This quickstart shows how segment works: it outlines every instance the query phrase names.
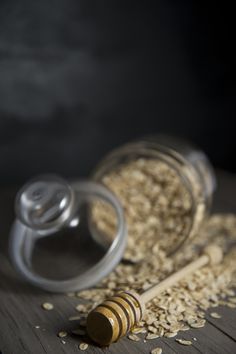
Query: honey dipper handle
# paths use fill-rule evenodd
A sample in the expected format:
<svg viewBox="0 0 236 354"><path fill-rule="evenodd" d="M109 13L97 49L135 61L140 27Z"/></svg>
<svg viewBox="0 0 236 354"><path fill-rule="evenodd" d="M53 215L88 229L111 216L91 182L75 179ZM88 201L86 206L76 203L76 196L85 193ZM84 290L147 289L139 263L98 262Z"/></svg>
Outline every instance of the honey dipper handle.
<svg viewBox="0 0 236 354"><path fill-rule="evenodd" d="M221 262L223 256L221 248L215 245L210 245L205 248L204 253L201 257L194 261L189 264L180 270L159 283L148 290L141 294L141 299L144 304L148 302L158 295L163 291L169 288L188 275L193 273L200 268L208 264L216 264Z"/></svg>

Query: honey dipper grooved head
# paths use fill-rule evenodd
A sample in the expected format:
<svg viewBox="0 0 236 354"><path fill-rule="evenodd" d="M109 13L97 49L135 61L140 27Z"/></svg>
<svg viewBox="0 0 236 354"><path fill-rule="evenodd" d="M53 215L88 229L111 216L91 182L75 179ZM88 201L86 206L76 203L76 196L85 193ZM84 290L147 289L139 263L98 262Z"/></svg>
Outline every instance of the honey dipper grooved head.
<svg viewBox="0 0 236 354"><path fill-rule="evenodd" d="M143 312L143 307L139 295L134 292L121 292L116 295L108 299L101 304L89 313L87 320L87 331L89 336L93 341L102 346L108 345L116 341L121 337L128 333L131 328L141 319Z"/></svg>

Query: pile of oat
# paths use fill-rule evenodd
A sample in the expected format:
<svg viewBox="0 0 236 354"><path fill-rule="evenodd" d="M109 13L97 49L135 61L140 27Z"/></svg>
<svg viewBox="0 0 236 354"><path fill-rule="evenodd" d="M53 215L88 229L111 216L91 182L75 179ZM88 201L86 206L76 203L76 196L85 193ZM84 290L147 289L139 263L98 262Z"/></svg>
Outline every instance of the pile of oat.
<svg viewBox="0 0 236 354"><path fill-rule="evenodd" d="M206 245L213 242L221 246L225 253L222 263L217 265L208 265L197 271L155 298L146 305L146 311L142 320L127 336L131 341L150 340L160 337L174 337L180 345L192 345L191 341L176 337L179 331L185 331L191 328L199 328L205 325L205 311L212 307L211 316L216 319L221 317L217 311L217 306L225 305L231 308L236 308L236 296L233 289L236 285L236 248L228 246L234 242L236 247L236 215L215 215L210 218L203 229L199 230L196 220L201 224L204 211L194 218L194 211L192 197L181 177L176 171L163 162L155 159L141 158L121 164L102 178L102 183L117 195L123 207L128 228L128 243L123 260L116 268L94 288L70 294L84 300L84 303L79 303L76 309L80 314L69 319L79 321L80 327L72 333L85 336L86 317L91 310L111 296L120 291L134 290L141 293L156 284L198 257ZM116 226L116 217L110 206L95 201L90 210L90 220L100 242L107 244L111 243L115 234ZM191 243L182 248L175 254L168 256L172 251L180 245L195 227L200 231ZM152 354L160 354L163 350L158 347L152 350ZM79 350L87 350L87 343L82 343Z"/></svg>
<svg viewBox="0 0 236 354"><path fill-rule="evenodd" d="M192 225L192 201L191 196L181 178L176 171L165 163L156 159L140 158L121 164L103 177L101 182L111 190L117 196L123 207L128 228L128 243L125 255L126 260L139 261L146 258L156 242L162 250L168 250L169 253L179 246L184 240L189 233ZM103 236L104 241L111 239L115 235L116 219L115 215L112 209L107 205L97 202L92 209L92 218L98 229Z"/></svg>
<svg viewBox="0 0 236 354"><path fill-rule="evenodd" d="M236 243L236 216L230 215L214 215L209 220L205 228L195 240L194 244L179 252L175 258L168 258L165 252L159 249L157 244L152 245L150 253L144 256L145 261L130 263L124 262L120 263L114 271L93 289L85 290L75 294L69 294L88 301L84 304L78 305L79 317L81 321L81 325L85 325L85 319L89 311L100 303L106 298L121 290L129 290L133 289L138 292L142 292L163 279L189 262L198 257L200 249L205 245L213 241L227 251L221 264L217 265L209 265L204 267L182 281L175 286L167 290L147 304L146 309L146 313L142 321L134 328L129 336L131 340L140 340L139 333L145 333L146 340L151 340L162 336L169 337L173 337L177 335L178 331L203 327L205 323L205 310L213 306L212 317L219 318L216 307L219 305L225 305L231 308L236 308L236 297L233 289L236 285L236 248L231 247L229 252L229 244Z"/></svg>

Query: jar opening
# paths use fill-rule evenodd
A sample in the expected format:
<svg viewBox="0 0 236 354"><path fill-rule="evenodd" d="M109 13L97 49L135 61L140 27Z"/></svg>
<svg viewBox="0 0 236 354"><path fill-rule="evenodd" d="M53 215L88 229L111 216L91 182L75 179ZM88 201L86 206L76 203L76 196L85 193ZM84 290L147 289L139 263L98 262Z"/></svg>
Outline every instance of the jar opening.
<svg viewBox="0 0 236 354"><path fill-rule="evenodd" d="M129 257L135 260L135 252L130 250L135 247L135 242L146 242L150 247L156 243L166 252L170 255L176 251L189 239L193 237L205 214L204 206L208 201L203 182L199 175L198 171L188 158L177 151L169 147L150 140L143 140L138 142L130 143L119 148L110 153L98 166L93 175L94 180L101 182L107 187L113 191L120 200L125 212L126 219L128 226L128 250L130 247ZM189 154L187 147L186 150Z"/></svg>

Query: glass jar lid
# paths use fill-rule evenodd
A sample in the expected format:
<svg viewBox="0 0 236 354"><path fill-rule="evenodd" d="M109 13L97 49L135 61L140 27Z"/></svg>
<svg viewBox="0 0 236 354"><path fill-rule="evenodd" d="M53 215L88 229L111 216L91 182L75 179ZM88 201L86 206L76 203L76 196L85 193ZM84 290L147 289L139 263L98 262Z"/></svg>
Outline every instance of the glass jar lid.
<svg viewBox="0 0 236 354"><path fill-rule="evenodd" d="M26 280L46 290L56 292L64 292L80 290L94 285L111 271L121 259L125 248L127 233L122 207L113 193L101 184L89 181L76 181L69 184L60 177L52 175L45 175L32 180L22 187L16 196L15 207L17 217L12 227L9 244L10 254L12 261L16 268ZM96 216L96 212L101 206L115 215L115 225L111 225L114 232L114 237L105 243L100 220Z"/></svg>

